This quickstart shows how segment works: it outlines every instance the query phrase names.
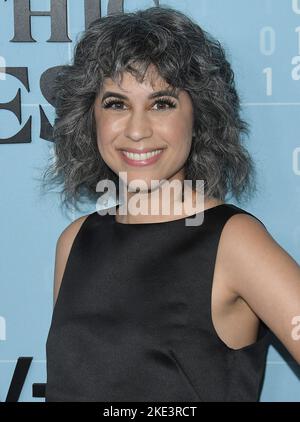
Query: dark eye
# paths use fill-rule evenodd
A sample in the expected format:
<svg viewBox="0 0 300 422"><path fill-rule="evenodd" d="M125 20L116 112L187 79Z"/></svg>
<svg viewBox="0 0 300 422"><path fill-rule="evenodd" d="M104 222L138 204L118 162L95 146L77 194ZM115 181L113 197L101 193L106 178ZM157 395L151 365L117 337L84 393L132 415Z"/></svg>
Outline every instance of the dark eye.
<svg viewBox="0 0 300 422"><path fill-rule="evenodd" d="M123 102L122 101L110 100L109 100L103 103L103 108L107 109L108 108L112 108L116 110L120 110L120 108L114 108L111 106L116 104L119 105L123 105Z"/></svg>
<svg viewBox="0 0 300 422"><path fill-rule="evenodd" d="M124 104L124 102L120 100L116 100L112 99L113 100L108 100L103 102L103 108L108 109L108 108L112 108L113 110L122 111L122 108L118 107L112 107L116 105L119 106L125 105ZM167 108L176 108L176 103L169 99L160 99L154 102L155 105L163 106L163 108L158 108L158 110L164 110L166 105L169 107Z"/></svg>
<svg viewBox="0 0 300 422"><path fill-rule="evenodd" d="M169 107L167 108L176 108L176 103L175 103L172 101L168 99L160 99L156 101L155 104L157 104L161 106L161 105L163 106L168 105Z"/></svg>

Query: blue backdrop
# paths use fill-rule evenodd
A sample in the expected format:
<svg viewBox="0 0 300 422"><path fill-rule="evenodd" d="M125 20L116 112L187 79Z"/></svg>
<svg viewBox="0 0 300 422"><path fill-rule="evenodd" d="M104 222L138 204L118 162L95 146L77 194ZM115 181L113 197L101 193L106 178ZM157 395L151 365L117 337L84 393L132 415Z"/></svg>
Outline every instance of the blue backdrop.
<svg viewBox="0 0 300 422"><path fill-rule="evenodd" d="M109 1L85 1L16 0L0 2L0 189L1 196L0 217L1 249L0 266L0 401L5 400L18 357L33 356L32 362L19 401L44 401L32 396L32 384L46 382L45 344L51 320L52 310L54 263L56 241L64 228L78 216L94 211L94 204L87 204L81 215L73 212L67 215L61 211L59 195L54 192L41 197L38 178L52 151L53 142L46 136L47 120L52 125L54 121L54 108L45 97L42 87L47 88L47 81L42 75L48 69L69 62L79 33L84 30L88 9L100 2L102 15L106 15ZM259 192L245 208L262 220L276 241L299 263L300 259L300 146L299 130L300 90L300 0L172 0L159 2L185 12L222 43L232 64L243 107L243 116L251 124L251 135L246 145L254 158L257 165ZM269 350L261 401L300 401L300 369L287 351L275 340ZM55 31L50 24L55 19L48 16L31 16L30 21L32 40L17 40L16 31L20 29L15 8L30 4L31 11L47 12L54 3L65 4L67 32L63 40L48 41ZM110 1L110 6L123 4L125 12L153 6L156 2L148 0ZM25 131L15 137L25 127Z"/></svg>

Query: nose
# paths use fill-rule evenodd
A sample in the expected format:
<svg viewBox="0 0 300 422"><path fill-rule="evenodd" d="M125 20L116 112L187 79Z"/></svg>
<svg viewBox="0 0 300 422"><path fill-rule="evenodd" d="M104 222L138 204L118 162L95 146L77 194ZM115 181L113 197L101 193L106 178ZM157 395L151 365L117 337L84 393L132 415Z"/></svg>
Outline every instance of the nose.
<svg viewBox="0 0 300 422"><path fill-rule="evenodd" d="M141 139L151 137L153 132L151 125L148 118L143 111L133 111L130 116L127 122L124 135L134 141L140 141Z"/></svg>

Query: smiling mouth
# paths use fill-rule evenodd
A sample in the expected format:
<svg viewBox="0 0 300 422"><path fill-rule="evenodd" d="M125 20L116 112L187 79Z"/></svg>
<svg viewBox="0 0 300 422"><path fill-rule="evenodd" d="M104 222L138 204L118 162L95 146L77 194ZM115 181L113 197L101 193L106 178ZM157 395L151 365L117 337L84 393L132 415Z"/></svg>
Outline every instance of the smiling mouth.
<svg viewBox="0 0 300 422"><path fill-rule="evenodd" d="M160 157L163 151L163 149L158 149L153 151L145 153L134 153L123 150L122 149L121 154L124 160L128 163L134 165L146 165L151 164L157 161Z"/></svg>

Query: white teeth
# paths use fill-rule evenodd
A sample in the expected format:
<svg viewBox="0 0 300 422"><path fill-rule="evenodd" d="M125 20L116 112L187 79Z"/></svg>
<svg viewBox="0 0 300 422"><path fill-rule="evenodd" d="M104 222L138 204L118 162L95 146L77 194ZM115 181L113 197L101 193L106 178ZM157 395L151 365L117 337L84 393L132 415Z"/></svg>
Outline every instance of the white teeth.
<svg viewBox="0 0 300 422"><path fill-rule="evenodd" d="M156 150L154 151L140 154L128 152L126 151L122 151L124 155L125 155L129 158L133 160L145 160L150 158L160 153L163 150Z"/></svg>

